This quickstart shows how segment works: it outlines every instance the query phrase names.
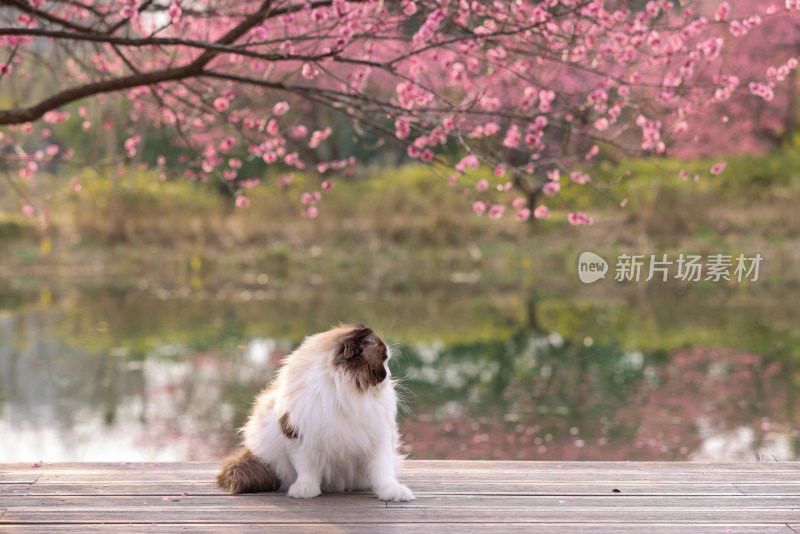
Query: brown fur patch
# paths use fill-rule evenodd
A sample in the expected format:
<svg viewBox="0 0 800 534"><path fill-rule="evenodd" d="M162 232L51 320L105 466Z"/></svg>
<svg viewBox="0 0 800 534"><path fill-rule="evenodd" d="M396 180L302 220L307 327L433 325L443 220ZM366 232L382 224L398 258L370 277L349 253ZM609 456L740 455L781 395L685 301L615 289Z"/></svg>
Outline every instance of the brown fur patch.
<svg viewBox="0 0 800 534"><path fill-rule="evenodd" d="M257 492L274 491L280 488L280 481L270 467L264 463L247 448L243 446L237 453L227 458L216 480L217 484L232 494Z"/></svg>
<svg viewBox="0 0 800 534"><path fill-rule="evenodd" d="M290 422L289 413L285 413L280 417L279 422L283 434L290 439L295 439L299 437L297 429Z"/></svg>
<svg viewBox="0 0 800 534"><path fill-rule="evenodd" d="M375 386L381 383L387 376L384 363L388 357L388 350L382 340L370 329L361 324L351 326L351 328L341 337L339 350L334 358L333 364L338 368L342 368L351 379L359 391L365 391L371 386Z"/></svg>

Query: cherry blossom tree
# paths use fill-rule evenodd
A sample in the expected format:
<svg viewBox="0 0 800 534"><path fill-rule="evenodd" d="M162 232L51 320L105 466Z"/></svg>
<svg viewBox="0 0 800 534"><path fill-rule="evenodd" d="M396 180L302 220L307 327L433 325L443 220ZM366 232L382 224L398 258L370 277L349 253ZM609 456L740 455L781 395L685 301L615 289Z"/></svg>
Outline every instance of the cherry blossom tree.
<svg viewBox="0 0 800 534"><path fill-rule="evenodd" d="M74 121L84 131L126 132L119 151L129 162L183 175L190 180L219 180L232 191L237 206L248 206L247 188L258 185L288 187L296 170L319 176L319 188L297 193L303 216L316 217L319 203L336 176L354 167L355 157L330 150L337 116L345 118L364 144L397 142L409 158L429 164L467 196L474 212L496 219L513 210L517 219L547 218L563 187L592 187L592 164L605 153L661 154L711 138L710 131L725 132L724 106L769 106L780 84L796 83L797 51L787 47L764 57L726 55L755 47L749 37L763 22L775 19L798 21L800 1L789 0L779 6L747 1L746 7L700 1L498 0L262 0L250 3L224 0L3 0L0 8L0 138L7 147L0 156L21 192L42 166L72 159L74 139L55 136L54 125ZM104 111L113 99L126 101L126 121L112 123ZM164 132L157 157L143 158L142 147L156 131ZM589 215L567 209L570 224L592 224ZM25 201L23 211L43 217L43 209ZM723 172L722 161L709 172Z"/></svg>

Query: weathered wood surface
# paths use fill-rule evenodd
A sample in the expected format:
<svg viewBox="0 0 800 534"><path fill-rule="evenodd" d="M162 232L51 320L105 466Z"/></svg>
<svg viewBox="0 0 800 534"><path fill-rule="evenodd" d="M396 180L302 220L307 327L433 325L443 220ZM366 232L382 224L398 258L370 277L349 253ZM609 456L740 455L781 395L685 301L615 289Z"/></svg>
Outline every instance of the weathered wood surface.
<svg viewBox="0 0 800 534"><path fill-rule="evenodd" d="M417 500L407 503L382 503L367 492L325 495L311 500L294 500L281 493L229 496L213 486L217 465L208 463L156 464L45 464L39 468L26 464L0 464L0 530L11 532L196 532L401 533L548 533L577 532L618 533L767 533L800 534L800 463L705 464L697 463L555 462L480 462L406 461L400 478L416 492Z"/></svg>

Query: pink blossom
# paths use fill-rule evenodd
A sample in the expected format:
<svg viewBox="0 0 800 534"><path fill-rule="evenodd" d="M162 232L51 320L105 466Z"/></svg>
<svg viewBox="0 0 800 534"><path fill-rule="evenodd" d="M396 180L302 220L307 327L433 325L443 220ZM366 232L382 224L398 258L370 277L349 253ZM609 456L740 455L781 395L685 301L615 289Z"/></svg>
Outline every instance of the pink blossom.
<svg viewBox="0 0 800 534"><path fill-rule="evenodd" d="M570 174L571 180L576 183L583 185L591 181L591 177L586 174L578 172L580 171L575 171Z"/></svg>
<svg viewBox="0 0 800 534"><path fill-rule="evenodd" d="M593 219L589 217L583 212L577 212L575 213L569 213L567 217L570 224L573 225L593 225Z"/></svg>
<svg viewBox="0 0 800 534"><path fill-rule="evenodd" d="M548 112L552 110L552 103L556 96L555 92L551 90L543 90L539 92L539 110L544 113Z"/></svg>
<svg viewBox="0 0 800 534"><path fill-rule="evenodd" d="M545 219L550 217L550 210L545 205L541 205L534 209L533 215L535 219Z"/></svg>
<svg viewBox="0 0 800 534"><path fill-rule="evenodd" d="M485 203L481 201L475 201L472 205L472 211L478 215L481 215L485 213L487 208Z"/></svg>
<svg viewBox="0 0 800 534"><path fill-rule="evenodd" d="M513 124L508 130L502 144L507 147L512 148L518 147L521 137L519 129L517 125Z"/></svg>
<svg viewBox="0 0 800 534"><path fill-rule="evenodd" d="M304 63L301 72L303 77L307 79L312 79L316 78L319 74L319 70L313 65L309 63Z"/></svg>
<svg viewBox="0 0 800 534"><path fill-rule="evenodd" d="M301 138L305 137L308 133L308 128L303 125L297 125L292 128L290 134L294 138Z"/></svg>
<svg viewBox="0 0 800 534"><path fill-rule="evenodd" d="M323 130L318 130L313 132L311 138L309 142L309 148L313 149L318 147L323 140L327 139L331 135L332 130L329 126Z"/></svg>
<svg viewBox="0 0 800 534"><path fill-rule="evenodd" d="M328 190L332 189L333 185L333 184L331 181L327 180L322 182L321 187L322 189L327 191Z"/></svg>
<svg viewBox="0 0 800 534"><path fill-rule="evenodd" d="M480 164L477 158L474 154L469 154L460 160L460 161L456 166L456 171L462 172L468 167L474 169L478 169Z"/></svg>
<svg viewBox="0 0 800 534"><path fill-rule="evenodd" d="M489 219L498 219L502 217L505 211L505 207L501 205L497 204L493 204L489 209L488 214Z"/></svg>
<svg viewBox="0 0 800 534"><path fill-rule="evenodd" d="M305 217L306 218L313 219L317 217L318 215L318 209L317 207L312 205L313 206L309 206L306 210L301 211L301 216Z"/></svg>
<svg viewBox="0 0 800 534"><path fill-rule="evenodd" d="M167 14L173 22L177 22L180 18L182 14L182 10L179 4L176 2L171 4L167 11Z"/></svg>
<svg viewBox="0 0 800 534"><path fill-rule="evenodd" d="M312 193L308 192L304 192L301 196L301 202L304 204L309 205L313 205L316 201L315 197Z"/></svg>
<svg viewBox="0 0 800 534"><path fill-rule="evenodd" d="M250 34L255 41L265 41L268 37L268 32L266 27L260 25L253 28L250 32Z"/></svg>
<svg viewBox="0 0 800 534"><path fill-rule="evenodd" d="M229 166L233 169L238 169L242 167L242 162L240 159L236 158L231 158L228 163Z"/></svg>
<svg viewBox="0 0 800 534"><path fill-rule="evenodd" d="M757 82L751 82L748 87L751 93L758 96L762 98L766 101L771 101L774 97L774 92L771 86L769 85Z"/></svg>
<svg viewBox="0 0 800 534"><path fill-rule="evenodd" d="M547 172L547 176L548 180L556 182L560 180L560 172L557 168Z"/></svg>
<svg viewBox="0 0 800 534"><path fill-rule="evenodd" d="M22 207L22 211L25 216L29 217L33 216L35 211L33 207L29 204L24 204Z"/></svg>
<svg viewBox="0 0 800 534"><path fill-rule="evenodd" d="M518 197L513 200L512 205L517 210L521 209L526 205L527 201L522 197Z"/></svg>
<svg viewBox="0 0 800 534"><path fill-rule="evenodd" d="M516 216L517 220L522 221L526 221L530 219L531 215L531 210L527 208L522 208L524 209L520 209L516 212Z"/></svg>
<svg viewBox="0 0 800 534"><path fill-rule="evenodd" d="M293 152L284 156L284 162L286 165L295 166L299 166L300 164L299 156L297 152Z"/></svg>
<svg viewBox="0 0 800 534"><path fill-rule="evenodd" d="M483 127L483 134L486 136L490 136L494 135L498 133L500 129L500 127L497 123L493 122L487 122Z"/></svg>
<svg viewBox="0 0 800 534"><path fill-rule="evenodd" d="M496 166L493 172L495 177L502 177L506 174L506 170L502 167L498 166L497 168Z"/></svg>
<svg viewBox="0 0 800 534"><path fill-rule="evenodd" d="M278 183L277 185L281 188L283 188L289 185L292 181L294 177L293 173L288 173L284 175L283 175L278 179Z"/></svg>
<svg viewBox="0 0 800 534"><path fill-rule="evenodd" d="M488 182L486 179L482 179L477 182L477 183L475 187L476 191L483 192L487 190L489 186Z"/></svg>
<svg viewBox="0 0 800 534"><path fill-rule="evenodd" d="M709 172L713 175L718 175L722 173L726 167L727 166L727 162L725 161L721 161L712 166L712 167Z"/></svg>
<svg viewBox="0 0 800 534"><path fill-rule="evenodd" d="M415 14L417 12L417 8L416 3L412 0L407 2L406 2L403 8L403 12L406 16L410 16Z"/></svg>
<svg viewBox="0 0 800 534"><path fill-rule="evenodd" d="M431 162L434 158L434 152L429 149L425 149L422 153L420 158L423 162L427 163Z"/></svg>
<svg viewBox="0 0 800 534"><path fill-rule="evenodd" d="M242 195L238 195L235 200L235 204L236 206L242 208L247 207L251 204L248 198Z"/></svg>
<svg viewBox="0 0 800 534"><path fill-rule="evenodd" d="M219 148L221 152L226 153L230 151L235 144L235 138L232 136L226 136L222 141Z"/></svg>
<svg viewBox="0 0 800 534"><path fill-rule="evenodd" d="M396 135L397 139L403 139L407 138L410 132L410 126L408 120L402 119L398 119L400 120L395 121Z"/></svg>
<svg viewBox="0 0 800 534"><path fill-rule="evenodd" d="M560 184L554 181L550 181L545 183L542 189L543 193L547 196L552 196L558 193L560 189Z"/></svg>
<svg viewBox="0 0 800 534"><path fill-rule="evenodd" d="M730 10L730 6L728 2L724 0L718 7L715 13L715 20L719 22L725 21Z"/></svg>
<svg viewBox="0 0 800 534"><path fill-rule="evenodd" d="M273 113L277 116L283 115L289 111L290 107L288 103L284 101L275 104L273 108Z"/></svg>
<svg viewBox="0 0 800 534"><path fill-rule="evenodd" d="M214 100L214 108L219 112L223 112L227 110L229 106L229 101L224 98L220 97Z"/></svg>

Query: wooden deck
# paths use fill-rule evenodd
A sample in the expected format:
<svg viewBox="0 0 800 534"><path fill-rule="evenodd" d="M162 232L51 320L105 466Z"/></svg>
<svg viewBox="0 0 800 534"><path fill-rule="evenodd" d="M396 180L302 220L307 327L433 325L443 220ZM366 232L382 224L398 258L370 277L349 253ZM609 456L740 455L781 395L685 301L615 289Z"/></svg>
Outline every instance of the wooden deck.
<svg viewBox="0 0 800 534"><path fill-rule="evenodd" d="M407 503L384 503L367 493L329 494L310 500L294 500L281 493L229 496L212 485L217 465L209 463L155 464L45 464L39 468L24 464L0 464L0 532L184 532L337 533L350 532L376 534L388 532L417 533L578 533L757 533L800 534L800 463L705 464L695 463L552 462L479 462L407 461L400 477L416 494L417 500Z"/></svg>

